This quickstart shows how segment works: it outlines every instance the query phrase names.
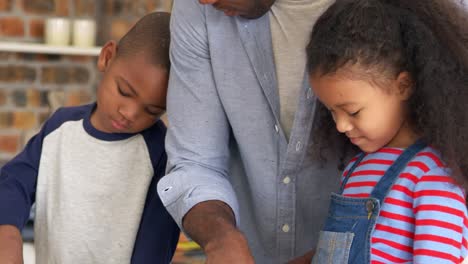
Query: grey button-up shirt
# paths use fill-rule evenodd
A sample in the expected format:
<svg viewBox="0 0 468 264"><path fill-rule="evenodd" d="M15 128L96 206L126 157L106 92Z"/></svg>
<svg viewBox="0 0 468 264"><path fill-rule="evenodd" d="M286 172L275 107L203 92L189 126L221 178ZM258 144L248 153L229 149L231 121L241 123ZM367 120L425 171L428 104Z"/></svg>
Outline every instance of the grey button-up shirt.
<svg viewBox="0 0 468 264"><path fill-rule="evenodd" d="M165 206L180 225L183 217L193 206L203 201L212 200L224 201L233 209L240 229L246 234L257 263L283 263L306 252L314 247L328 207L329 192L338 188L339 176L336 160L329 158L327 164L314 160L310 154L312 138L311 131L315 98L311 93L306 77L299 96L298 107L289 143L282 130L279 121L279 103L268 16L253 20L226 16L212 7L199 5L198 0L175 0L171 24L171 56L172 64L168 98L168 113L169 123L166 145L169 160L168 173L158 184L158 191Z"/></svg>

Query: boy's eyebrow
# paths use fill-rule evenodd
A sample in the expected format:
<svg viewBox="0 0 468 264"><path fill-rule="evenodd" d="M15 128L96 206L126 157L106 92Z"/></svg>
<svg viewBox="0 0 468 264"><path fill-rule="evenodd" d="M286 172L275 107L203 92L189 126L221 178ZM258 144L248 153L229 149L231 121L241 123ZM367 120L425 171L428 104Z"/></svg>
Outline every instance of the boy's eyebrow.
<svg viewBox="0 0 468 264"><path fill-rule="evenodd" d="M126 79L122 77L117 77L122 81L123 81L135 96L139 96L135 89L134 88ZM159 108L165 111L166 109L166 107L161 106L153 104L148 105L154 107Z"/></svg>

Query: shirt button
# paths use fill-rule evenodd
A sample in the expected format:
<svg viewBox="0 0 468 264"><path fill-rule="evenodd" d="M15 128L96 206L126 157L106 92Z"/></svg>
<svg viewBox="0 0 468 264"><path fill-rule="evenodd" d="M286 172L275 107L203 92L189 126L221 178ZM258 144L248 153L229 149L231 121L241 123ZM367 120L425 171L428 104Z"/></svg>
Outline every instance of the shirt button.
<svg viewBox="0 0 468 264"><path fill-rule="evenodd" d="M278 125L275 125L274 127L277 134L279 132L279 128Z"/></svg>
<svg viewBox="0 0 468 264"><path fill-rule="evenodd" d="M309 86L307 93L307 99L310 99L312 96L312 92L310 87Z"/></svg>
<svg viewBox="0 0 468 264"><path fill-rule="evenodd" d="M283 179L283 183L285 184L289 184L291 182L291 178L287 176Z"/></svg>
<svg viewBox="0 0 468 264"><path fill-rule="evenodd" d="M302 142L300 141L298 141L296 145L296 150L297 152L301 150L302 148Z"/></svg>
<svg viewBox="0 0 468 264"><path fill-rule="evenodd" d="M290 230L290 228L288 224L286 224L282 226L282 230L284 233L288 233Z"/></svg>

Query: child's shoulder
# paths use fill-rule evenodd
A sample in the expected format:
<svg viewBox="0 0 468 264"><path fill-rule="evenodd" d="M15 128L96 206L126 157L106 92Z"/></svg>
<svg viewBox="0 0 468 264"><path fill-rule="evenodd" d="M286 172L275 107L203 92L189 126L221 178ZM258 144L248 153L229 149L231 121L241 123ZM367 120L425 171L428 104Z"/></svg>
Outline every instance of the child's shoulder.
<svg viewBox="0 0 468 264"><path fill-rule="evenodd" d="M144 133L160 133L165 134L167 129L165 124L164 123L160 118L159 120L155 122L152 126L141 132Z"/></svg>
<svg viewBox="0 0 468 264"><path fill-rule="evenodd" d="M445 163L441 157L440 152L437 151L437 150L430 146L428 146L422 150L418 153L416 155L411 161L408 165L409 166L414 166L426 173L430 171L439 170L443 170L441 171L447 170L446 164Z"/></svg>
<svg viewBox="0 0 468 264"><path fill-rule="evenodd" d="M79 119L84 117L92 111L92 110L95 106L94 102L93 104L80 105L78 106L61 107L56 110L49 119L58 119L75 120L73 119L79 120Z"/></svg>
<svg viewBox="0 0 468 264"><path fill-rule="evenodd" d="M450 173L442 159L440 154L437 150L430 146L428 146L416 154L407 165L403 172L410 173L419 178L428 173L432 173L436 172L441 175L449 176ZM389 166L395 162L400 155L404 152L404 149L396 148L383 148L373 153L360 153L351 159L347 165L345 171L349 170L360 157L364 155L360 165L365 165L369 166L371 165L379 167L385 166Z"/></svg>
<svg viewBox="0 0 468 264"><path fill-rule="evenodd" d="M413 177L414 183L421 183L425 182L429 183L434 181L438 182L455 183L455 182L451 175L451 170L447 167L440 154L437 150L430 146L428 146L419 152L407 165L403 172L409 177Z"/></svg>
<svg viewBox="0 0 468 264"><path fill-rule="evenodd" d="M151 155L154 156L160 157L165 154L165 145L166 127L163 121L162 120L158 120L155 124L140 133L143 137L146 143Z"/></svg>
<svg viewBox="0 0 468 264"><path fill-rule="evenodd" d="M62 107L58 109L48 118L44 124L43 130L47 133L53 131L61 126L65 123L69 121L77 121L82 119L92 111L94 104L87 104L89 105L84 105L68 107Z"/></svg>
<svg viewBox="0 0 468 264"><path fill-rule="evenodd" d="M150 127L141 132L140 132L147 141L164 141L167 129L163 121L162 120L158 120L157 122Z"/></svg>

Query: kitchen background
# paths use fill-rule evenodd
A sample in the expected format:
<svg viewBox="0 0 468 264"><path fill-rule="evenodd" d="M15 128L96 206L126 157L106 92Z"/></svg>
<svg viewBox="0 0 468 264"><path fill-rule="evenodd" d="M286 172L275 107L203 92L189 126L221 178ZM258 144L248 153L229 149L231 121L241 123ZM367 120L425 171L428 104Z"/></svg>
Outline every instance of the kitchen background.
<svg viewBox="0 0 468 264"><path fill-rule="evenodd" d="M96 67L96 60L100 46L110 39L118 40L139 18L151 11L160 10L170 11L173 0L0 0L0 166L16 155L33 135L39 130L42 124L57 107L85 104L94 101L96 87L100 77ZM44 45L45 25L48 18L61 17L72 21L78 19L93 19L96 23L96 48L83 48L70 46L62 49ZM203 263L202 255L185 237L181 237L181 242L173 263ZM25 244L25 264L34 264L33 245L32 241ZM31 240L31 235L25 235L27 240Z"/></svg>

